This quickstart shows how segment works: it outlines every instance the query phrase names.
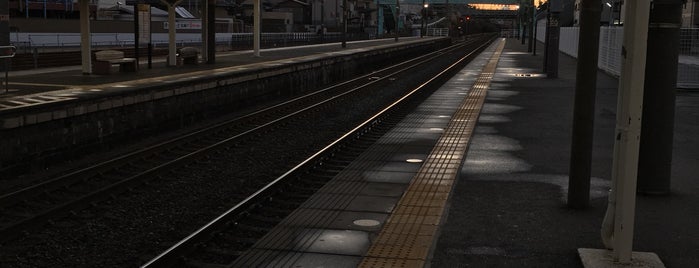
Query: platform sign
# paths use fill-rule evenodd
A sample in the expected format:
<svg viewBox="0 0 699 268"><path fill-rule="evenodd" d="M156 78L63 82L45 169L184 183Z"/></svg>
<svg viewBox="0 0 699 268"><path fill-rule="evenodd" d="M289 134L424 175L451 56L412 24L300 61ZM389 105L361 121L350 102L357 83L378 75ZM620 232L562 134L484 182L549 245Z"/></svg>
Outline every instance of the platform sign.
<svg viewBox="0 0 699 268"><path fill-rule="evenodd" d="M147 44L151 42L151 9L149 4L138 4L138 13L139 43L143 44Z"/></svg>
<svg viewBox="0 0 699 268"><path fill-rule="evenodd" d="M174 24L176 24L176 29L179 30L187 29L188 30L198 30L202 29L202 24L201 20L181 20L183 21L178 21ZM163 26L164 24L164 29L169 29L169 23L164 21Z"/></svg>

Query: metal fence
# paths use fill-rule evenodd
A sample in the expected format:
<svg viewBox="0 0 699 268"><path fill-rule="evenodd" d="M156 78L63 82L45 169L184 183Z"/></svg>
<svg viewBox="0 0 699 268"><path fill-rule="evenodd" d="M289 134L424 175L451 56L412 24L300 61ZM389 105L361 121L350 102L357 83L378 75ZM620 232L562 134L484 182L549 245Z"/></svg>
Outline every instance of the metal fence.
<svg viewBox="0 0 699 268"><path fill-rule="evenodd" d="M449 29L447 28L426 28L426 35L429 36L448 36L449 34Z"/></svg>
<svg viewBox="0 0 699 268"><path fill-rule="evenodd" d="M682 28L680 36L680 47L678 65L678 69L677 88L699 88L699 28ZM623 27L611 27L605 26L600 28L599 52L598 57L598 67L606 72L616 76L620 76L621 64L621 48L623 40ZM577 58L577 54L579 37L579 27L562 27L560 33L559 46L559 50L564 53ZM546 29L544 26L545 22L539 20L536 37L538 41L544 41Z"/></svg>
<svg viewBox="0 0 699 268"><path fill-rule="evenodd" d="M678 69L678 87L693 88L699 88L699 28L684 28L680 30L680 45Z"/></svg>

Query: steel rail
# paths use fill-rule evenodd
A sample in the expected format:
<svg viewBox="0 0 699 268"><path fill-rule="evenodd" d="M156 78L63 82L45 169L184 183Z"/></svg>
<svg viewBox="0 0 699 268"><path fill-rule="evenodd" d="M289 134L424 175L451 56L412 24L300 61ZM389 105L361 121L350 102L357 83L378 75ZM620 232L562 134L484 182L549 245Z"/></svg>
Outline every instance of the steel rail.
<svg viewBox="0 0 699 268"><path fill-rule="evenodd" d="M445 75L459 66L490 44L493 39L490 39L431 78L406 94L354 128L300 163L245 199L166 250L142 266L143 268L150 267L169 267L175 264L178 260L194 248L198 244L209 239L219 230L224 227L233 219L234 219L274 192L278 186L298 172L307 169L309 165L316 163L326 155L330 153L338 146L356 136L367 132L374 126L380 123L383 117L396 107L425 88L439 79L443 79Z"/></svg>
<svg viewBox="0 0 699 268"><path fill-rule="evenodd" d="M0 207L4 207L13 204L22 198L40 193L44 191L48 188L55 188L72 183L85 174L93 172L101 168L110 168L121 163L126 163L130 160L141 156L146 155L150 152L158 151L169 145L177 144L192 138L250 118L278 109L284 106L299 102L343 86L370 78L374 78L376 74L410 63L419 61L423 59L449 50L453 50L455 46L452 46L405 61L395 65L391 66L345 81L339 83L317 91L276 104L227 121L218 123L214 125L186 134L170 140L166 141L135 151L123 155L85 168L74 171L69 173L4 195L0 195ZM69 178L75 178L71 181Z"/></svg>
<svg viewBox="0 0 699 268"><path fill-rule="evenodd" d="M249 129L204 147L180 156L172 160L150 168L137 174L110 184L106 186L45 210L35 215L9 225L0 230L0 243L13 239L25 232L43 225L46 221L71 211L75 211L89 206L95 202L109 198L109 194L117 192L134 186L150 177L155 177L161 171L170 169L203 155L213 150L250 134L264 129L302 113L328 103L341 97L389 78L396 74L416 67L423 63L450 51L460 48L464 44L460 44L424 55L344 82L333 85L325 89L290 100L210 127L161 143L149 147L87 168L82 169L42 183L0 197L0 204L5 207L10 203L15 203L25 197L42 193L48 188L55 188L71 184L92 173L98 174L102 170L125 163L134 158L141 158L145 154L151 154L158 151L163 151L163 147L174 148L173 144L180 143L235 123L282 107L293 103L302 101L316 95L360 81L362 84L344 92L311 105ZM383 72L391 72L378 78L374 76ZM375 78L368 81L367 78Z"/></svg>

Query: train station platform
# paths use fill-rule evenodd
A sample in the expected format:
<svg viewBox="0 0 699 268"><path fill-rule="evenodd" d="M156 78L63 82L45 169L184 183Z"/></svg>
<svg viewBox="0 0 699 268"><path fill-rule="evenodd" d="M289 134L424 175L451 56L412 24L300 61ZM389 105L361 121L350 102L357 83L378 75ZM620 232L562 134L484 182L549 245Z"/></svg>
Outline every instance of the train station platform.
<svg viewBox="0 0 699 268"><path fill-rule="evenodd" d="M449 211L430 261L431 267L583 267L576 249L583 248L602 248L600 229L606 208L611 176L616 114L618 79L598 71L590 204L589 209L575 210L566 207L576 63L575 59L562 54L559 58L559 78L548 80L542 72L544 50L541 45L536 56L526 52L528 47L520 44L520 40L508 39L498 65L450 202ZM699 124L699 92L686 90L677 90L671 186L671 194L666 196L638 195L633 250L640 252L655 252L666 267L699 267L699 235L695 230L699 223L699 181L696 174L699 174Z"/></svg>
<svg viewBox="0 0 699 268"><path fill-rule="evenodd" d="M384 151L391 145L399 145L393 154L366 155L364 161L373 162L372 166L352 166L333 184L322 190L321 195L342 194L334 203L320 202L317 195L285 223L287 229L303 225L294 237L287 237L294 245L273 237L261 242L247 255L238 260L239 267L448 267L583 267L577 252L580 248L603 248L599 232L606 205L611 176L618 80L602 72L598 72L598 80L590 207L584 210L572 210L565 207L575 80L575 59L563 55L559 57L559 78L549 79L542 73L543 49L534 57L514 38L492 46L411 116L408 123L388 134L378 145ZM699 124L699 94L694 91L677 91L677 100L673 162L672 193L667 196L638 196L636 215L634 251L655 252L667 267L699 267L699 234L695 231L699 223L699 149ZM70 84L89 89L95 85L111 85L142 79L157 79L166 73L199 71L210 73L211 65L201 64L179 68L141 69L138 73L103 76L83 76L78 68L56 72L18 72L10 74L10 85L25 86L0 96L0 100L21 97L35 86L44 84L46 93ZM244 55L217 58L216 66L223 68L241 60L246 62L284 60L282 53L266 56L264 49L262 59ZM463 102L474 89L481 90L482 109ZM460 111L470 113L477 110L477 123L467 127L468 118L455 117ZM349 211L339 212L329 206L342 203ZM412 235L414 239L393 240L398 233ZM312 218L308 214L322 210L327 212L324 217ZM308 47L308 55L318 54L322 47ZM470 140L446 136L454 134L470 136ZM492 60L496 59L491 71L482 72ZM476 84L484 73L488 84ZM447 153L436 150L456 147ZM351 194L345 187L355 185ZM350 48L360 43L347 43ZM450 132L449 127L455 127L457 132ZM401 257L391 257L396 251Z"/></svg>
<svg viewBox="0 0 699 268"><path fill-rule="evenodd" d="M220 52L216 53L215 64L201 63L195 65L167 66L166 57L154 57L150 69L145 55L140 55L138 72L120 72L114 69L109 75L83 75L81 66L71 66L14 71L8 73L9 80L7 92L5 88L0 89L0 101L13 98L45 92L74 89L79 90L87 88L101 88L116 83L140 81L146 83L159 81L158 78L170 76L182 75L190 77L200 75L196 72L216 70L220 72L242 69L253 64L269 63L270 65L289 64L284 60L314 56L319 57L325 57L329 53L334 54L351 53L360 50L369 50L379 46L422 41L417 37L403 37L396 42L393 38L347 42L346 48L341 49L341 43L330 43L301 46L261 49L259 57L254 56L253 50Z"/></svg>
<svg viewBox="0 0 699 268"><path fill-rule="evenodd" d="M592 170L590 208L575 211L566 207L576 61L571 57L560 55L559 78L549 79L541 72L542 56L532 56L518 40L508 39L498 51L497 42L448 82L428 100L321 190L230 267L584 267L578 252L580 248L603 248L600 232L610 186L618 80L599 71ZM699 131L696 123L699 118L699 94L689 91L678 91L672 186L672 194L665 196L637 196L634 251L656 253L666 267L695 267L699 265L699 235L694 231L699 223L698 203L699 142L694 138ZM474 118L463 115L480 111L474 130L466 123ZM488 61L496 58L497 67L489 71ZM482 109L473 103L483 96ZM638 267L664 267L645 264Z"/></svg>
<svg viewBox="0 0 699 268"><path fill-rule="evenodd" d="M261 50L259 58L250 51L219 53L214 64L196 64L168 67L162 57L149 69L143 61L136 72L122 72L114 70L119 66L111 66L112 73L101 75L84 75L80 66L12 72L9 76L8 88L0 91L0 130L4 133L0 146L8 149L0 151L0 170L11 169L21 172L27 169L39 169L65 159L59 152L66 154L78 153L75 148L86 149L82 153L99 150L103 146L130 139L135 135L145 135L190 126L202 121L217 118L222 114L248 109L255 105L282 101L346 79L450 45L452 40L444 37L417 38L405 37L398 40L383 39L347 42L346 48L342 48L340 43L333 43Z"/></svg>

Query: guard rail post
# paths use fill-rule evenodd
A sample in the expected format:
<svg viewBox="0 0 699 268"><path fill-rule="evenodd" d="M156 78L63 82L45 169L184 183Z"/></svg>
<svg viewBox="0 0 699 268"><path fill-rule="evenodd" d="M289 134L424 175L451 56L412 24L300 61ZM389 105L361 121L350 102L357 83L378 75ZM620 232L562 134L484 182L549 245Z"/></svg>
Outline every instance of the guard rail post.
<svg viewBox="0 0 699 268"><path fill-rule="evenodd" d="M0 58L5 59L3 60L5 75L5 81L4 79L5 87L5 93L9 93L9 75L8 75L10 67L9 60L10 58L14 57L16 51L16 47L14 46L0 46Z"/></svg>

